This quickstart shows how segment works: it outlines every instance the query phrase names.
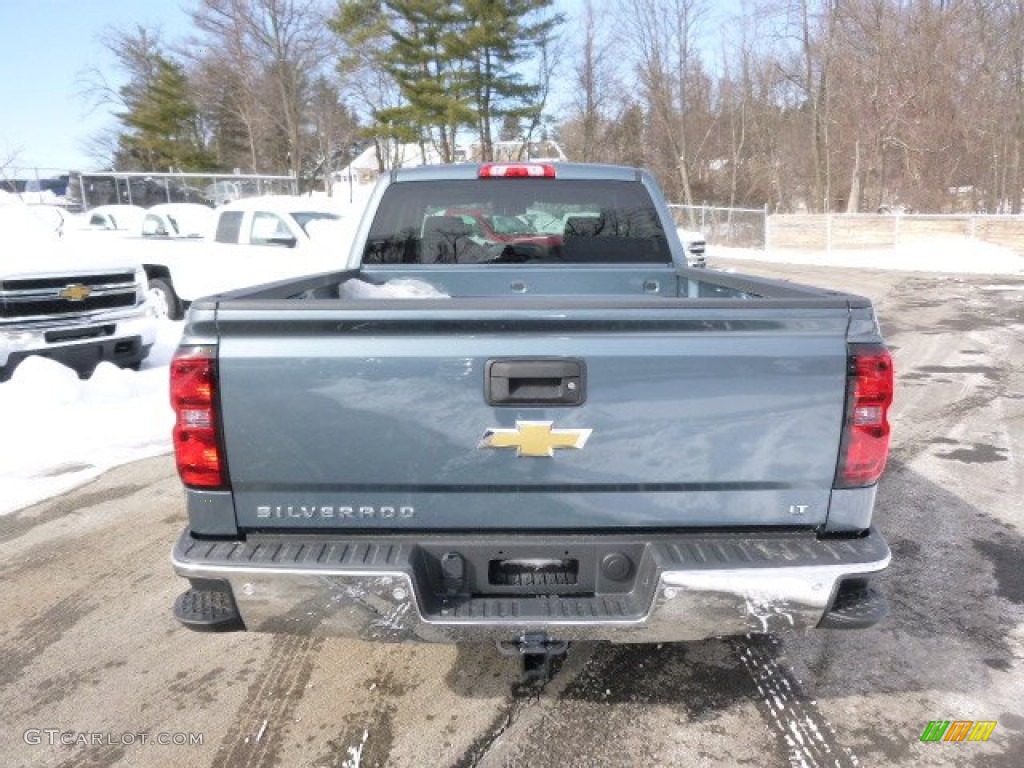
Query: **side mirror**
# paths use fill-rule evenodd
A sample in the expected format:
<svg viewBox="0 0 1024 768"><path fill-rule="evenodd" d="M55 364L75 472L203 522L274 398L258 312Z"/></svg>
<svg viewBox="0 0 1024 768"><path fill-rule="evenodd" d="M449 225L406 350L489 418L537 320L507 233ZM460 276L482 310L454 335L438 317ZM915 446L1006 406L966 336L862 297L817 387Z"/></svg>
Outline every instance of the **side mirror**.
<svg viewBox="0 0 1024 768"><path fill-rule="evenodd" d="M297 244L297 240L294 236L284 235L276 235L267 239L268 244L290 248L294 248Z"/></svg>

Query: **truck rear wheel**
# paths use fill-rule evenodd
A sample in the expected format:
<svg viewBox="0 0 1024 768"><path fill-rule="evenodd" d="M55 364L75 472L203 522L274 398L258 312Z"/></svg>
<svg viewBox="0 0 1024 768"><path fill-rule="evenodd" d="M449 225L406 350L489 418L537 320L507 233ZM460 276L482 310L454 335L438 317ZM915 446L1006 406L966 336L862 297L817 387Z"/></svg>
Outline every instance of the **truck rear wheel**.
<svg viewBox="0 0 1024 768"><path fill-rule="evenodd" d="M171 284L162 278L150 278L149 283L148 297L156 312L157 317L178 320L183 316L181 304Z"/></svg>

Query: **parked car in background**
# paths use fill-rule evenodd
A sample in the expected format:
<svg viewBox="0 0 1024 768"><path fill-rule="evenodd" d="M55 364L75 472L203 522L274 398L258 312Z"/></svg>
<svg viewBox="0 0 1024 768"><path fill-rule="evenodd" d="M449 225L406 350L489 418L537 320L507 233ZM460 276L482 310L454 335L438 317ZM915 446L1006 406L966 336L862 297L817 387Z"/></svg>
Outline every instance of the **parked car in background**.
<svg viewBox="0 0 1024 768"><path fill-rule="evenodd" d="M147 304L147 284L143 268L126 255L107 249L82 249L83 241L67 242L54 227L40 220L37 213L13 196L0 191L0 379L5 381L25 358L37 354L66 364L83 377L88 377L99 363L106 360L124 367L137 367L148 355L156 335L156 321Z"/></svg>
<svg viewBox="0 0 1024 768"><path fill-rule="evenodd" d="M607 223L600 211L576 211L556 216L549 211L526 211L519 215L505 214L479 208L446 208L430 218L435 222L445 217L445 235L448 239L455 234L473 239L481 248L481 252L490 258L503 261L525 261L543 255L549 248L562 246L566 226L573 221L576 226L597 232ZM688 266L705 267L706 242L702 233L679 228L678 233L686 254Z"/></svg>
<svg viewBox="0 0 1024 768"><path fill-rule="evenodd" d="M344 267L351 237L341 213L329 201L300 196L267 196L247 198L226 204L210 212L212 218L207 229L209 236L201 239L192 238L150 237L165 242L144 251L143 261L148 279L151 299L159 314L178 320L189 303L203 296L285 278Z"/></svg>
<svg viewBox="0 0 1024 768"><path fill-rule="evenodd" d="M38 204L29 202L28 210L42 225L49 232L60 238L70 228L77 226L81 216L71 213L63 206L51 204ZM23 201L25 196L19 196Z"/></svg>
<svg viewBox="0 0 1024 768"><path fill-rule="evenodd" d="M686 252L687 260L689 266L700 267L706 267L706 240L704 234L698 231L690 230L681 227L676 230L680 240Z"/></svg>
<svg viewBox="0 0 1024 768"><path fill-rule="evenodd" d="M152 206L145 211L141 226L141 236L147 238L199 238L208 236L212 231L212 227L215 216L211 208L202 204L190 203L166 203Z"/></svg>
<svg viewBox="0 0 1024 768"><path fill-rule="evenodd" d="M226 204L218 209L214 238L218 243L251 245L274 246L305 249L313 246L317 231L325 226L330 227L341 222L342 214L328 202L309 196L273 196L251 197Z"/></svg>
<svg viewBox="0 0 1024 768"><path fill-rule="evenodd" d="M108 231L118 231L134 233L139 232L146 209L140 206L125 204L101 205L91 209L86 214L84 224L86 229Z"/></svg>
<svg viewBox="0 0 1024 768"><path fill-rule="evenodd" d="M485 239L491 243L512 244L533 243L546 247L562 243L562 228L560 224L557 233L548 234L538 233L533 223L524 215L504 215L473 208L452 208L444 210L444 215L458 217L473 230L474 234Z"/></svg>
<svg viewBox="0 0 1024 768"><path fill-rule="evenodd" d="M202 190L203 199L216 207L229 202L239 200L242 196L242 191L239 183L233 181L221 180L208 185Z"/></svg>

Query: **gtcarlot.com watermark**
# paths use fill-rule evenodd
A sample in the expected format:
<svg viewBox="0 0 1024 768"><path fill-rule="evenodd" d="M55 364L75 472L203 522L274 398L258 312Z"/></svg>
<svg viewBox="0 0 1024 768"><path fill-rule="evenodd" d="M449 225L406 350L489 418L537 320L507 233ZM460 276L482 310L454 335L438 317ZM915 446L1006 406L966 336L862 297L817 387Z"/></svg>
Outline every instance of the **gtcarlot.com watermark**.
<svg viewBox="0 0 1024 768"><path fill-rule="evenodd" d="M44 745L49 746L78 747L115 745L120 746L145 745L166 746L202 746L204 742L204 733L168 732L151 733L147 732L104 732L72 731L54 728L31 728L23 732L23 740L27 745L34 746Z"/></svg>

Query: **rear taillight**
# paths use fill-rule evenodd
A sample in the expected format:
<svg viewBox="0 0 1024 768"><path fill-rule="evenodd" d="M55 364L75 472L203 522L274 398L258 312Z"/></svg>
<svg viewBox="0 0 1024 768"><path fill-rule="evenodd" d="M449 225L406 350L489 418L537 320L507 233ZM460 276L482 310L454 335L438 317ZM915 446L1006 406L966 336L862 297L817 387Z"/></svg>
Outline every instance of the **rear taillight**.
<svg viewBox="0 0 1024 768"><path fill-rule="evenodd" d="M552 164L530 163L515 163L513 164L485 164L480 166L478 178L522 178L527 177L556 178L556 169Z"/></svg>
<svg viewBox="0 0 1024 768"><path fill-rule="evenodd" d="M884 346L876 344L851 344L848 353L847 391L840 459L834 484L836 488L851 488L868 486L877 482L885 467L890 443L890 426L888 420L888 410L892 402L894 387L893 365L891 356Z"/></svg>
<svg viewBox="0 0 1024 768"><path fill-rule="evenodd" d="M219 438L216 406L216 348L211 346L180 347L170 364L170 389L171 403L176 415L176 423L173 432L173 441L179 474L184 484L206 488L218 488L224 486L223 467Z"/></svg>

